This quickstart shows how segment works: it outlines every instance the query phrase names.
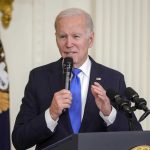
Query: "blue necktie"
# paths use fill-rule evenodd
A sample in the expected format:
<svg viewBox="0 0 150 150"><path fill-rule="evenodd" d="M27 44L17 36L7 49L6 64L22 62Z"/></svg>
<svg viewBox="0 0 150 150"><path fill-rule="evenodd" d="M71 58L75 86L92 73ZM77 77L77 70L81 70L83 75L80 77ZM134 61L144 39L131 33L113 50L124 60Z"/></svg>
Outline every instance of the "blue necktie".
<svg viewBox="0 0 150 150"><path fill-rule="evenodd" d="M74 133L78 133L79 129L81 125L81 90L80 77L79 79L78 75L81 71L80 69L74 68L72 71L73 75L70 86L70 90L72 94L72 102L71 106L69 110L70 119L72 126L72 130L73 128Z"/></svg>

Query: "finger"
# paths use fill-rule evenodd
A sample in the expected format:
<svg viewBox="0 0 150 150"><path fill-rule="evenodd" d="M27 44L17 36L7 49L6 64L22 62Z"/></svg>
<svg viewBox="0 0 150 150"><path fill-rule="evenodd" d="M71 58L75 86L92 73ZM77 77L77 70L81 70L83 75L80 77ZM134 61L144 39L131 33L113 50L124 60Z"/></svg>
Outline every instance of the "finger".
<svg viewBox="0 0 150 150"><path fill-rule="evenodd" d="M105 91L105 90L98 82L94 82L94 84L95 86L100 88L101 90Z"/></svg>
<svg viewBox="0 0 150 150"><path fill-rule="evenodd" d="M67 99L66 98L63 102L63 104L67 104L71 105L72 101L73 100Z"/></svg>
<svg viewBox="0 0 150 150"><path fill-rule="evenodd" d="M62 105L63 109L61 110L68 108L72 107L71 106L71 104L64 104Z"/></svg>
<svg viewBox="0 0 150 150"><path fill-rule="evenodd" d="M98 82L94 82L94 86L95 85L100 87L100 84Z"/></svg>
<svg viewBox="0 0 150 150"><path fill-rule="evenodd" d="M65 99L72 99L72 95L70 91L64 89L60 91L55 93L54 96L54 100L58 102L61 101L63 101Z"/></svg>
<svg viewBox="0 0 150 150"><path fill-rule="evenodd" d="M72 100L72 94L70 93L66 93L68 94L64 94L62 95L62 99L68 99Z"/></svg>
<svg viewBox="0 0 150 150"><path fill-rule="evenodd" d="M98 95L104 95L106 93L100 89L100 88L93 85L92 88L93 92Z"/></svg>
<svg viewBox="0 0 150 150"><path fill-rule="evenodd" d="M102 94L106 94L106 90L97 82L94 82L93 88L99 90L99 92L102 92Z"/></svg>
<svg viewBox="0 0 150 150"><path fill-rule="evenodd" d="M60 91L59 90L60 94L70 94L72 92L68 91L70 90L64 89Z"/></svg>
<svg viewBox="0 0 150 150"><path fill-rule="evenodd" d="M61 105L62 109L70 108L70 107L72 103L70 100L66 99Z"/></svg>

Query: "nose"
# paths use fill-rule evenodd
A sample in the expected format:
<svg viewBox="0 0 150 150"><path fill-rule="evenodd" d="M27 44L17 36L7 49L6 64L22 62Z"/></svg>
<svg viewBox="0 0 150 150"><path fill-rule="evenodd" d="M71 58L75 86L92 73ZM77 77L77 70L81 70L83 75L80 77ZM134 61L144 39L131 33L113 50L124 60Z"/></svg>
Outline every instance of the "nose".
<svg viewBox="0 0 150 150"><path fill-rule="evenodd" d="M67 37L66 44L67 49L68 48L72 47L72 41L71 37Z"/></svg>

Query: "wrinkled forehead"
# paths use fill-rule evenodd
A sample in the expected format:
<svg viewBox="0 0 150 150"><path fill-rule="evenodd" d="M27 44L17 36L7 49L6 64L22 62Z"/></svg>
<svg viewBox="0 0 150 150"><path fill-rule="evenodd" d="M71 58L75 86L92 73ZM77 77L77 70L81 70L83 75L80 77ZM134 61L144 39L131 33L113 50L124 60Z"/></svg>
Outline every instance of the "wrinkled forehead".
<svg viewBox="0 0 150 150"><path fill-rule="evenodd" d="M68 33L72 34L70 33L74 34L76 33L77 34L81 34L88 33L90 32L90 28L88 27L86 23L85 18L85 17L81 15L79 16L73 16L60 18L57 22L56 27L56 33L66 33L70 34Z"/></svg>
<svg viewBox="0 0 150 150"><path fill-rule="evenodd" d="M55 29L59 23L67 20L72 20L72 22L77 21L79 21L86 25L87 23L86 18L84 14L76 14L72 15L68 15L58 16L58 17L55 22Z"/></svg>

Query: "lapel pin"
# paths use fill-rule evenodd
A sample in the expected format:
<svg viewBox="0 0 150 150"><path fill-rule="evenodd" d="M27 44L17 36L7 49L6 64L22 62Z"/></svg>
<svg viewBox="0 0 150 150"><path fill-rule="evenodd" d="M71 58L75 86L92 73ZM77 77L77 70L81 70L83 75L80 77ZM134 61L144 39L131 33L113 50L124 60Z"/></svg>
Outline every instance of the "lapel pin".
<svg viewBox="0 0 150 150"><path fill-rule="evenodd" d="M100 77L96 77L96 81L100 81L102 79Z"/></svg>

